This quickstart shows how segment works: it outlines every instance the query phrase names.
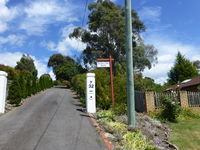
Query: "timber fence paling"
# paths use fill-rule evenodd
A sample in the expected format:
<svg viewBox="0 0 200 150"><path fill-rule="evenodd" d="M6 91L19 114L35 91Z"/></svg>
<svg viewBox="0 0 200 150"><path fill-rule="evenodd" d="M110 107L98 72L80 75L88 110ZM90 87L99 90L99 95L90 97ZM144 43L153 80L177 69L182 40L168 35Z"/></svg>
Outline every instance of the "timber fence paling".
<svg viewBox="0 0 200 150"><path fill-rule="evenodd" d="M189 107L200 107L200 92L187 92L188 99Z"/></svg>
<svg viewBox="0 0 200 150"><path fill-rule="evenodd" d="M146 105L145 98L145 92L143 91L135 91L135 107L137 112L145 112L146 108L145 110Z"/></svg>
<svg viewBox="0 0 200 150"><path fill-rule="evenodd" d="M160 108L162 104L161 99L163 96L172 98L177 100L180 101L179 96L179 94L177 93L160 93L154 92L154 98L155 104L155 108L158 109Z"/></svg>

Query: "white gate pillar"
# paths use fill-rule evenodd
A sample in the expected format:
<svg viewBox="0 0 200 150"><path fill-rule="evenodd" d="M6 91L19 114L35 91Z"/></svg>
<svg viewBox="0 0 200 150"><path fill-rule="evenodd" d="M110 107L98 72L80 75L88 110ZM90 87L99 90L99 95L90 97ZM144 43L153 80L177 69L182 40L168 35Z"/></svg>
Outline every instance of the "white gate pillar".
<svg viewBox="0 0 200 150"><path fill-rule="evenodd" d="M7 76L8 74L6 72L2 71L0 71L0 113L4 113L5 111L5 106L6 96L7 90L6 92L7 88Z"/></svg>
<svg viewBox="0 0 200 150"><path fill-rule="evenodd" d="M95 91L96 93L95 88L95 74L93 73L87 73L86 80L86 102L87 112L90 113L96 113L96 95Z"/></svg>

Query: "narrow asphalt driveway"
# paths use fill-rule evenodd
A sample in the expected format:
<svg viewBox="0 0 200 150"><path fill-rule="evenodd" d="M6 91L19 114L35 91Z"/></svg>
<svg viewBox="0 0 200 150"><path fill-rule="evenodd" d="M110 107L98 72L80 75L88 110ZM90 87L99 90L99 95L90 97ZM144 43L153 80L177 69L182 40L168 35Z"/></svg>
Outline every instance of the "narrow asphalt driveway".
<svg viewBox="0 0 200 150"><path fill-rule="evenodd" d="M78 100L76 97L71 91L63 88L53 88L47 90L44 92L33 97L23 105L8 113L0 117L0 150L104 150L106 149L103 142L101 138L98 134L85 113L80 111L81 107L80 108Z"/></svg>

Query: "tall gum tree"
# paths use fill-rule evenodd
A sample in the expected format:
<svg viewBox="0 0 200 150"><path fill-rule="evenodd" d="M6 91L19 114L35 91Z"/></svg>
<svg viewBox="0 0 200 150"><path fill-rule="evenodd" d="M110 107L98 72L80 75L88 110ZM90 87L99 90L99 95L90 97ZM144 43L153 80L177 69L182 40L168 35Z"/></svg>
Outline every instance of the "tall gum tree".
<svg viewBox="0 0 200 150"><path fill-rule="evenodd" d="M115 60L118 63L122 65L125 61L125 54L126 56L125 49L125 9L122 7L108 0L104 1L100 0L89 4L88 8L90 12L88 19L88 29L80 28L82 27L75 28L73 32L70 34L70 38L76 38L80 40L87 45L82 54L83 60L86 67L92 66L97 58L108 58L110 54ZM143 71L145 67L151 68L153 62L156 62L156 58L157 50L151 45L145 45L140 35L140 34L146 30L146 28L142 21L139 18L136 12L132 9L132 21L133 29L132 31L135 38L133 38L133 51L134 69L138 71Z"/></svg>

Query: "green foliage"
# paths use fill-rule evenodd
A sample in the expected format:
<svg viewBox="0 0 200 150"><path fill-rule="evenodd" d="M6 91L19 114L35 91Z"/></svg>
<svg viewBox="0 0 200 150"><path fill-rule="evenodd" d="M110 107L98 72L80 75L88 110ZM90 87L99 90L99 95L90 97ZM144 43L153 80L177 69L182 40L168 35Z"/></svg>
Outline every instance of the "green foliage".
<svg viewBox="0 0 200 150"><path fill-rule="evenodd" d="M194 119L200 119L200 114L199 113L195 111L190 109L182 108L180 111L180 113L177 119L179 121L189 120Z"/></svg>
<svg viewBox="0 0 200 150"><path fill-rule="evenodd" d="M22 58L21 58L19 62L18 60L16 67L15 65L15 69L19 70L23 70L28 71L32 74L33 77L37 77L37 75L38 71L36 69L34 64L34 60L27 54L28 55L23 54Z"/></svg>
<svg viewBox="0 0 200 150"><path fill-rule="evenodd" d="M165 96L161 97L161 104L162 102L161 110L159 116L159 118L165 121L176 122L180 112L180 106L177 101L178 100L168 97Z"/></svg>
<svg viewBox="0 0 200 150"><path fill-rule="evenodd" d="M36 94L38 92L37 89L37 78L35 77L33 77L32 82L32 88L31 86L32 90L32 94Z"/></svg>
<svg viewBox="0 0 200 150"><path fill-rule="evenodd" d="M39 82L41 90L46 90L44 89L51 88L53 86L53 82L49 74L44 74L40 77Z"/></svg>
<svg viewBox="0 0 200 150"><path fill-rule="evenodd" d="M179 52L178 52L174 66L173 66L168 74L168 80L169 84L173 85L174 84L178 84L176 83L181 82L187 79L190 79L196 76L198 76L198 71L196 67L194 66L192 62L191 62L187 59Z"/></svg>
<svg viewBox="0 0 200 150"><path fill-rule="evenodd" d="M26 98L31 95L36 93L44 89L49 88L53 86L53 82L49 75L42 75L41 77L41 81L37 79L38 78L31 73L31 72L23 70L16 70L10 67L4 66L0 66L0 70L1 69L5 71L8 70L8 79L13 79L9 81L11 81L11 85L9 86L8 95L8 99L11 104L14 104L19 105L21 101L21 99ZM39 83L41 82L42 84Z"/></svg>
<svg viewBox="0 0 200 150"><path fill-rule="evenodd" d="M27 96L31 96L32 92L32 88L31 87L32 85L31 80L31 76L27 76L26 85L27 92Z"/></svg>
<svg viewBox="0 0 200 150"><path fill-rule="evenodd" d="M53 69L54 70L55 70L59 67L67 63L72 64L76 63L75 62L73 59L68 56L64 56L61 54L53 54L50 58L48 62L48 67L52 67Z"/></svg>
<svg viewBox="0 0 200 150"><path fill-rule="evenodd" d="M20 91L21 93L21 89L18 79L18 77L15 77L12 82L10 86L8 94L8 98L11 104L14 104L19 105L21 101L22 98L21 95Z"/></svg>
<svg viewBox="0 0 200 150"><path fill-rule="evenodd" d="M53 85L56 86L62 85L62 82L59 80L55 80L54 82L53 80Z"/></svg>
<svg viewBox="0 0 200 150"><path fill-rule="evenodd" d="M126 74L120 74L114 77L114 85L115 99L116 103L121 103L119 104L123 103L126 103L127 101L126 85Z"/></svg>
<svg viewBox="0 0 200 150"><path fill-rule="evenodd" d="M77 74L81 73L81 71L79 70L83 69L79 66L81 65L75 64L71 64L67 63L63 65L64 66L59 67L55 70L56 78L59 80L71 80L72 77Z"/></svg>
<svg viewBox="0 0 200 150"><path fill-rule="evenodd" d="M95 115L98 120L112 121L116 120L113 118L115 117L114 113L110 110L103 110L98 112L95 114Z"/></svg>
<svg viewBox="0 0 200 150"><path fill-rule="evenodd" d="M95 115L99 124L108 132L114 135L117 142L121 147L121 149L130 150L155 150L157 149L153 147L142 134L141 132L137 131L133 131L133 132L128 130L128 126L125 124L121 122L116 121L114 112L111 110L104 110L96 113Z"/></svg>
<svg viewBox="0 0 200 150"><path fill-rule="evenodd" d="M122 144L123 145L123 149L132 150L156 150L156 148L155 148L148 143L146 139L142 134L141 132L137 131L135 132L129 132L123 136L124 138L124 140Z"/></svg>
<svg viewBox="0 0 200 150"><path fill-rule="evenodd" d="M104 109L109 109L111 105L111 98L110 83L109 72L105 69L98 69L91 72L95 73L96 87L96 95L97 103L97 107Z"/></svg>
<svg viewBox="0 0 200 150"><path fill-rule="evenodd" d="M17 75L17 71L13 68L9 66L0 65L0 70L3 71L4 71L8 73L8 80L13 80Z"/></svg>
<svg viewBox="0 0 200 150"><path fill-rule="evenodd" d="M193 62L193 65L198 69L200 69L200 60L197 60Z"/></svg>
<svg viewBox="0 0 200 150"><path fill-rule="evenodd" d="M101 108L102 109L109 109L111 106L111 97L110 82L110 78L109 71L106 69L98 69L91 71L91 72L95 73L96 85L96 91L97 107ZM118 74L114 77L114 82L115 100L116 108L113 108L116 113L120 114L124 114L126 111L125 107L126 107L127 102L126 89L126 75L121 69L120 71L121 67L120 65L117 70ZM136 74L135 79L135 89L144 91L147 90L161 91L162 89L160 85L154 83L153 79L147 78L143 78L141 74ZM84 101L85 99L85 85L86 75L84 74L81 74L74 76L71 81L71 83L72 89L76 91Z"/></svg>
<svg viewBox="0 0 200 150"><path fill-rule="evenodd" d="M148 77L143 78L142 74L140 73L136 73L134 76L134 78L135 90L140 91L151 91L160 92L164 89L163 88L160 84L156 84L154 80Z"/></svg>
<svg viewBox="0 0 200 150"><path fill-rule="evenodd" d="M72 89L76 91L77 93L78 95L79 93L80 97L85 97L85 89L86 75L84 74L79 74L75 76L74 76L71 81L72 87Z"/></svg>
<svg viewBox="0 0 200 150"><path fill-rule="evenodd" d="M126 102L120 102L122 103L119 102L115 103L114 107L113 105L111 109L115 115L123 115L127 114L127 106Z"/></svg>
<svg viewBox="0 0 200 150"><path fill-rule="evenodd" d="M78 64L75 60L68 56L64 56L60 54L55 54L51 56L48 63L48 67L52 67L53 69L54 74L56 75L56 79L59 80L66 80L70 81L73 76L80 73L84 73L85 71L82 67L82 66Z"/></svg>
<svg viewBox="0 0 200 150"><path fill-rule="evenodd" d="M125 61L125 9L121 6L115 4L111 1L103 1L99 2L93 2L88 6L89 12L90 10L88 25L88 30L80 27L74 29L73 33L71 33L70 37L73 38L81 39L83 43L87 45L82 54L84 63L86 68L90 68L91 65L95 64L96 58L107 58L111 55L119 64L123 64ZM152 46L148 45L144 45L143 41L140 36L141 32L145 31L146 28L134 10L132 10L133 33L137 38L137 42L136 44L135 39L131 40L133 41L134 56L133 54L134 60L134 68L140 71L147 67L151 68L151 65L156 59L157 50Z"/></svg>

